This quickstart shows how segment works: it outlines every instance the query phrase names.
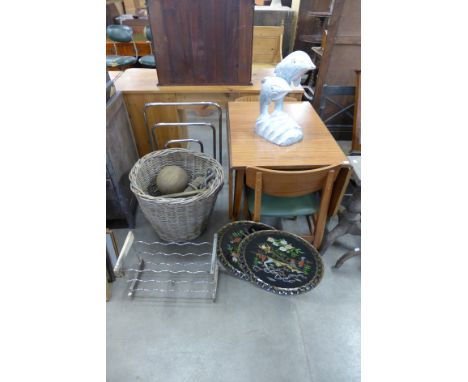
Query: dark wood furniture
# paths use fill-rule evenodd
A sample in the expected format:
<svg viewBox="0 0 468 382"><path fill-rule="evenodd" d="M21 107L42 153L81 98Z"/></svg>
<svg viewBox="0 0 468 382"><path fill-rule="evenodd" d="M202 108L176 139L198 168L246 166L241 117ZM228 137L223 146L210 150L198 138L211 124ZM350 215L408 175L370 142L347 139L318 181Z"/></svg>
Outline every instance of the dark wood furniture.
<svg viewBox="0 0 468 382"><path fill-rule="evenodd" d="M241 202L244 186L245 171L247 167L259 167L288 170L293 169L309 169L333 165L340 165L339 170L334 181L328 216L336 213L348 184L351 171L348 160L339 146L309 102L285 103L284 110L293 117L303 129L304 136L302 141L291 146L281 147L271 143L256 134L254 130L259 111L258 102L228 102L228 133L229 155L229 214L232 219L237 220L239 216ZM273 105L269 106L270 113L273 109ZM235 189L233 194L234 184L235 175Z"/></svg>
<svg viewBox="0 0 468 382"><path fill-rule="evenodd" d="M138 159L138 156L130 122L125 105L123 96L120 92L116 92L107 103L106 108L106 220L119 220L124 219L130 228L134 228L134 212L136 204L136 200L130 189L128 176L131 169Z"/></svg>
<svg viewBox="0 0 468 382"><path fill-rule="evenodd" d="M327 31L326 45L322 55L315 88L313 104L314 108L318 110L321 103L324 86L355 86L355 71L360 70L361 62L361 23L360 18L361 8L361 4L360 0L335 0ZM341 104L345 106L354 103L354 95L341 99ZM346 139L351 139L351 131L348 131ZM340 124L340 120L336 117L335 122ZM331 104L328 107L333 108Z"/></svg>
<svg viewBox="0 0 468 382"><path fill-rule="evenodd" d="M154 37L153 50L157 58L159 85L248 85L251 81L254 2L249 0L147 0L150 26Z"/></svg>
<svg viewBox="0 0 468 382"><path fill-rule="evenodd" d="M351 139L354 119L354 102L349 103L349 99L353 100L355 93L355 86L344 86L324 85L320 101L319 114L322 119L329 130L336 139L348 140Z"/></svg>
<svg viewBox="0 0 468 382"><path fill-rule="evenodd" d="M298 16L295 44L294 45L294 50L302 50L310 54L310 50L312 46L318 46L321 44L323 31L326 27L330 14L331 0L301 0Z"/></svg>

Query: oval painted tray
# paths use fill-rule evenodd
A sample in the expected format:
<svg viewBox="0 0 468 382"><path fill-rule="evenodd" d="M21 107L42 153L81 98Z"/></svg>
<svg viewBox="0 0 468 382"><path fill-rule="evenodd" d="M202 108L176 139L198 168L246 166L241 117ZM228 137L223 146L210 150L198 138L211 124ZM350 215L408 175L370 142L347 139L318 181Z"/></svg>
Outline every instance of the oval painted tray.
<svg viewBox="0 0 468 382"><path fill-rule="evenodd" d="M324 269L322 260L317 250L309 243L300 237L284 231L270 230L268 231L261 231L251 234L242 241L239 250L246 272L251 280L262 288L277 294L292 295L306 292L317 286L323 277Z"/></svg>
<svg viewBox="0 0 468 382"><path fill-rule="evenodd" d="M262 223L258 223L250 221L235 221L237 222L230 223L221 228L218 232L218 243L217 254L220 261L226 268L229 271L236 276L243 279L247 279L244 269L240 261L240 257L239 246L242 240L247 236L255 232L263 230L273 230L275 228Z"/></svg>

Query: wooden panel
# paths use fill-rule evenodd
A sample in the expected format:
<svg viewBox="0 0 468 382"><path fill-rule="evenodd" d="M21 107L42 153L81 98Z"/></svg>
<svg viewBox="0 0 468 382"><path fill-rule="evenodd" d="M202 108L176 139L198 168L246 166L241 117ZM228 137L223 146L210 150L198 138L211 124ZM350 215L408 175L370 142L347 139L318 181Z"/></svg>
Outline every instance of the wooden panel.
<svg viewBox="0 0 468 382"><path fill-rule="evenodd" d="M132 122L133 129L138 151L140 156L152 151L150 140L145 123L143 112L145 103L154 102L173 102L177 100L174 94L126 94L125 100L130 118ZM148 126L152 126L156 122L179 122L179 116L175 107L159 107L148 109L147 115L148 119ZM186 127L163 127L157 129L156 134L157 141L162 148L167 141L171 139L185 138L187 135L187 131Z"/></svg>
<svg viewBox="0 0 468 382"><path fill-rule="evenodd" d="M352 145L351 150L354 152L361 152L361 82L360 75L361 77L361 72L359 69L356 73L356 82L355 103L355 107L353 127L352 134Z"/></svg>
<svg viewBox="0 0 468 382"><path fill-rule="evenodd" d="M117 50L117 55L130 56L135 56L135 51L132 43L115 43ZM150 43L145 41L136 41L135 44L136 44L138 56L151 55L151 50ZM114 45L111 41L106 41L106 55L112 55L116 54L114 49Z"/></svg>
<svg viewBox="0 0 468 382"><path fill-rule="evenodd" d="M254 26L284 26L282 49L283 58L292 51L294 42L295 22L295 13L292 9L284 8L256 7L254 15Z"/></svg>
<svg viewBox="0 0 468 382"><path fill-rule="evenodd" d="M159 69L152 69L134 68L126 70L118 80L115 85L117 90L127 93L171 93L188 94L193 93L200 94L215 93L219 94L224 93L244 93L241 95L255 94L259 94L261 87L261 80L266 76L274 76L274 67L271 66L265 67L254 65L252 69L252 85L239 85L233 86L225 85L217 86L213 85L197 86L157 86ZM303 88L299 86L292 88L290 95L294 96L296 95L301 96L303 93ZM110 74L112 79L114 74Z"/></svg>
<svg viewBox="0 0 468 382"><path fill-rule="evenodd" d="M282 60L282 39L284 28L283 26L254 26L253 51L253 64L264 63L275 65Z"/></svg>
<svg viewBox="0 0 468 382"><path fill-rule="evenodd" d="M159 84L166 85L249 84L251 80L253 23L254 4L252 0L148 0L148 7L149 19L154 38L153 49L158 58Z"/></svg>

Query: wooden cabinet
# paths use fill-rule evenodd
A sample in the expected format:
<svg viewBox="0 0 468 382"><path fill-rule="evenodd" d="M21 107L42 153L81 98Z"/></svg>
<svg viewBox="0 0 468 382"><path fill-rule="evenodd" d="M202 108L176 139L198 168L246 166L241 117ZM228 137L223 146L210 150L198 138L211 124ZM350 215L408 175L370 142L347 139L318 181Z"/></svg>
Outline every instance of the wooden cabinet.
<svg viewBox="0 0 468 382"><path fill-rule="evenodd" d="M153 48L157 62L159 85L247 85L251 83L254 0L147 0L149 20L153 35Z"/></svg>
<svg viewBox="0 0 468 382"><path fill-rule="evenodd" d="M122 94L118 92L107 102L106 109L106 218L108 220L125 219L130 228L134 228L134 212L136 204L136 200L130 189L128 176L131 169L138 159L138 155L129 119Z"/></svg>

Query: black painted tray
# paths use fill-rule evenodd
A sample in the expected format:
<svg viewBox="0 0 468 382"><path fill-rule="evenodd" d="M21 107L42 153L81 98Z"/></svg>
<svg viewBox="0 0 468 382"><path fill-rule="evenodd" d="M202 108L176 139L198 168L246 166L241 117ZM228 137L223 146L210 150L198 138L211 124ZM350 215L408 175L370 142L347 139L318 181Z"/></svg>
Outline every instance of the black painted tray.
<svg viewBox="0 0 468 382"><path fill-rule="evenodd" d="M287 232L274 230L256 232L246 237L241 243L239 250L246 272L251 280L262 288L277 294L292 295L306 292L317 286L323 277L324 269L322 260L317 250L309 243L298 236Z"/></svg>
<svg viewBox="0 0 468 382"><path fill-rule="evenodd" d="M275 228L262 223L258 223L251 221L235 221L237 222L230 223L221 228L218 232L217 256L220 261L225 267L229 271L236 276L246 280L248 278L242 265L240 257L239 246L242 240L249 235L255 232L263 230L274 230Z"/></svg>

